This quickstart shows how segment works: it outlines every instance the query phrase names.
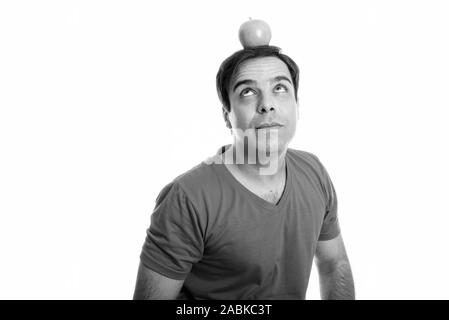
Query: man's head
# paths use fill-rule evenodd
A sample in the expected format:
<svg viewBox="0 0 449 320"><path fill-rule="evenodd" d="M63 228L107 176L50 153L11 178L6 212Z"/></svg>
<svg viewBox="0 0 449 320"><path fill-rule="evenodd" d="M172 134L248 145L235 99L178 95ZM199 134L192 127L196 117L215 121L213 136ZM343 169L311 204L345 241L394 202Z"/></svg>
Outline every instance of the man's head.
<svg viewBox="0 0 449 320"><path fill-rule="evenodd" d="M239 50L223 61L216 76L216 83L217 91L220 101L222 102L223 108L229 112L231 107L229 96L229 88L232 77L238 70L241 64L245 61L256 58L263 57L276 57L285 63L290 73L294 88L295 98L297 101L297 96L299 77L299 69L296 63L288 56L281 53L281 48L274 46L261 46Z"/></svg>
<svg viewBox="0 0 449 320"><path fill-rule="evenodd" d="M283 150L294 136L298 114L297 93L299 74L298 66L290 57L280 53L279 47L267 46L261 46L238 51L224 61L217 74L217 91L223 106L223 113L226 123L229 128L241 130L233 130L233 135L237 142L246 137L241 133L251 131L256 134L263 130L276 130L279 142L279 151ZM258 129L262 125L270 124L274 122L280 123L281 127L269 129Z"/></svg>

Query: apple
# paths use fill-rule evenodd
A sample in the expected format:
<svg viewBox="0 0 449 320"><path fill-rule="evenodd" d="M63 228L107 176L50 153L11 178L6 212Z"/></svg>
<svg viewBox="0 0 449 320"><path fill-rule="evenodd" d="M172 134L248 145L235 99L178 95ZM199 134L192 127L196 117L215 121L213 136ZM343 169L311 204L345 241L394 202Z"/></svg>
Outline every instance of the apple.
<svg viewBox="0 0 449 320"><path fill-rule="evenodd" d="M269 26L265 21L256 19L252 20L250 17L250 20L245 22L240 26L239 33L239 39L244 48L248 48L252 47L268 45L271 39L271 30Z"/></svg>

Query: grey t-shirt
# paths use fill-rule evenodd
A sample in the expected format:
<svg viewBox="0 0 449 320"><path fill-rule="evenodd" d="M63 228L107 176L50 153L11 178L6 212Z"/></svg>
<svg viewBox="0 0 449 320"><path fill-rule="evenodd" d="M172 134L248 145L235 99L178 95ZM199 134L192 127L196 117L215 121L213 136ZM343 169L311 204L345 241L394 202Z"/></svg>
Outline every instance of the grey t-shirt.
<svg viewBox="0 0 449 320"><path fill-rule="evenodd" d="M283 194L277 204L270 203L250 191L234 178L224 164L210 164L202 163L178 177L162 189L157 199L140 257L144 266L169 278L185 280L179 298L208 299L305 299L306 292L317 241L334 239L340 232L337 215L337 196L327 171L315 155L304 151L288 149L286 156L287 177Z"/></svg>

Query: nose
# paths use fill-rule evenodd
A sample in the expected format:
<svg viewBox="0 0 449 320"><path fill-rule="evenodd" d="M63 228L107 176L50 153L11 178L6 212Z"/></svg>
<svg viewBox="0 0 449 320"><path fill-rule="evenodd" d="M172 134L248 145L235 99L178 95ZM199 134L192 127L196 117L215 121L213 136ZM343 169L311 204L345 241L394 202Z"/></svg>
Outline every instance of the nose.
<svg viewBox="0 0 449 320"><path fill-rule="evenodd" d="M273 102L269 99L267 99L267 96L263 96L260 100L258 105L257 112L261 114L266 113L273 111L275 111L276 108Z"/></svg>

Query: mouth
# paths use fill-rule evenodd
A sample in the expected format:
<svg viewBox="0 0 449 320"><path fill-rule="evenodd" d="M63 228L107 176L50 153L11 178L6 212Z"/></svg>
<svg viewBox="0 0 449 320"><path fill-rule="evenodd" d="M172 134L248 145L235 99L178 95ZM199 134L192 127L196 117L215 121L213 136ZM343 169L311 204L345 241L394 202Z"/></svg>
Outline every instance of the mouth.
<svg viewBox="0 0 449 320"><path fill-rule="evenodd" d="M255 128L256 130L263 129L278 129L283 127L283 125L279 123L275 122L270 122L272 123L264 123L260 125Z"/></svg>

